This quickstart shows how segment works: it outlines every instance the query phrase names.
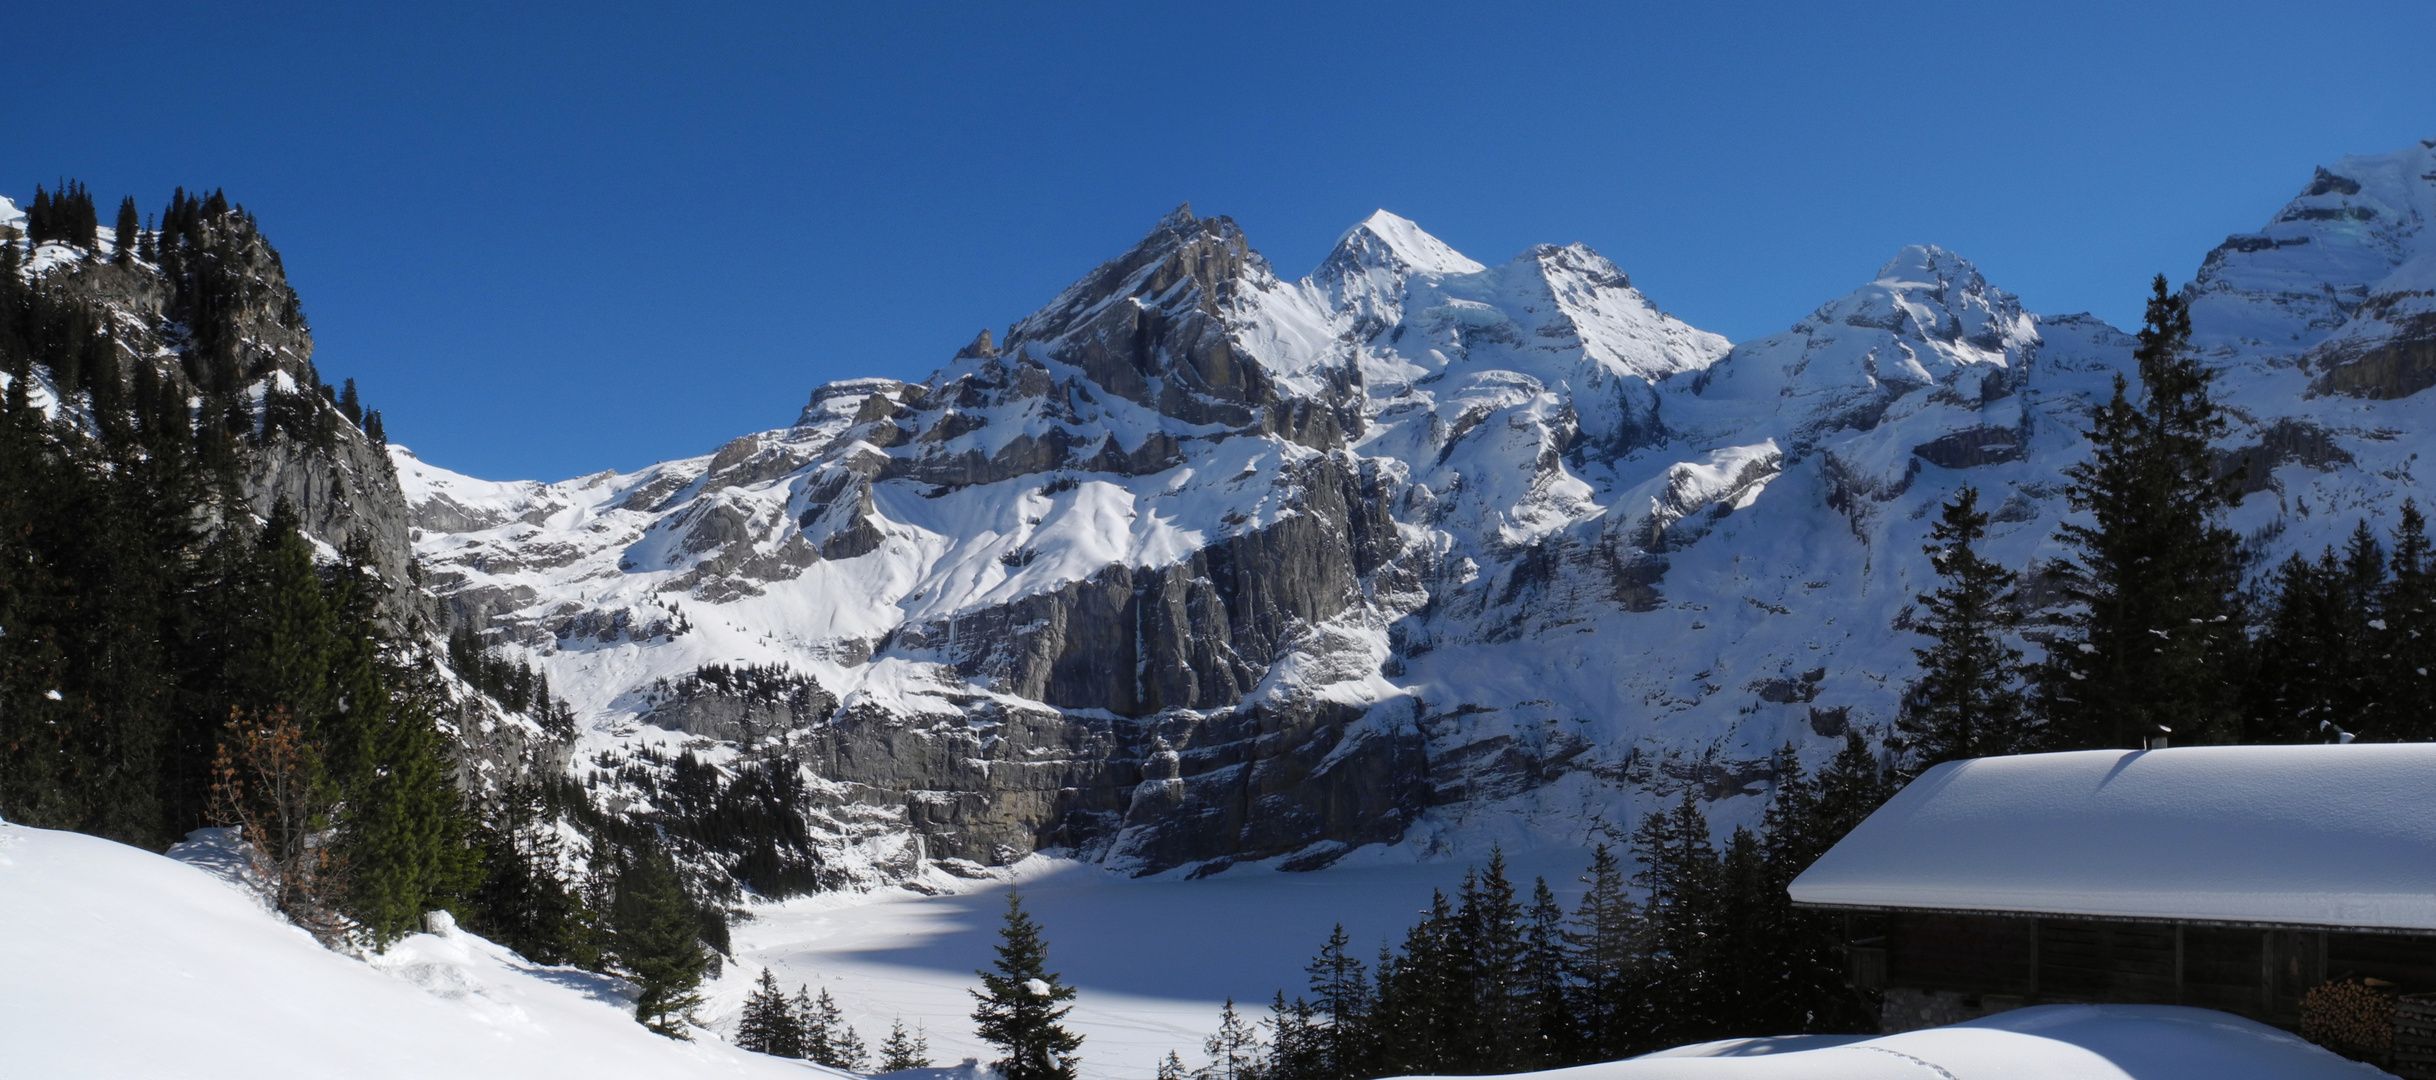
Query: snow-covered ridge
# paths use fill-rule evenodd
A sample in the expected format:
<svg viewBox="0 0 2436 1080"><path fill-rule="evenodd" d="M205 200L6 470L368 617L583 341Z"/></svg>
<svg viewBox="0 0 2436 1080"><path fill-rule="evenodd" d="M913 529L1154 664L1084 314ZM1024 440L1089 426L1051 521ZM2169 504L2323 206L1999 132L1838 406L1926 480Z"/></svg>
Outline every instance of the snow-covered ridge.
<svg viewBox="0 0 2436 1080"><path fill-rule="evenodd" d="M398 454L434 587L488 635L537 659L588 720L588 750L689 741L718 757L788 755L838 801L840 861L879 881L896 859L953 856L993 863L1047 845L1145 872L1240 858L1318 865L1363 842L1461 853L1487 841L1565 845L1618 834L1646 800L1691 784L1741 814L1778 745L1824 750L1849 727L1885 727L1913 665L1905 612L1933 575L1921 552L1933 507L1971 483L1997 512L1991 554L2015 566L2050 556L2087 410L2129 366L2130 336L2091 317L2031 314L1954 252L1914 245L1780 334L1734 345L1670 317L1595 251L1543 245L1488 266L1384 211L1356 225L1307 277L1284 280L1230 221L1180 210L1004 335L975 339L921 384L861 379L817 389L795 426L743 437L699 458L553 484L488 484ZM2417 388L2436 383L2436 317L2423 318L2436 161L2426 147L2331 165L2263 229L2208 254L2193 292L2200 337L2221 365L2253 491L2235 518L2268 555L2324 543L2417 490L2410 463L2433 428ZM824 700L782 750L746 743L655 688L707 664L779 665L815 680Z"/></svg>

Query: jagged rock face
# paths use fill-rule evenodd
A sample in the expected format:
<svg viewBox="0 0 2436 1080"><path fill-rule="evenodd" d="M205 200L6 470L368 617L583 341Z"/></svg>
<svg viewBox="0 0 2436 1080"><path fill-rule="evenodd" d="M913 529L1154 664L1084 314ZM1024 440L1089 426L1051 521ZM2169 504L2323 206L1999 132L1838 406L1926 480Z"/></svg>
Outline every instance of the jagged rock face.
<svg viewBox="0 0 2436 1080"><path fill-rule="evenodd" d="M794 427L735 440L708 457L558 484L485 484L398 456L433 582L462 615L541 660L588 721L587 747L681 742L726 763L777 754L814 778L841 852L889 849L989 862L1052 845L1140 873L1268 859L1316 867L1364 844L1398 842L1421 854L1618 836L1642 806L1693 787L1725 822L1753 812L1776 747L1828 753L1848 730L1883 731L1914 668L1911 603L1935 576L1921 552L1936 506L1971 484L1993 510L1992 557L2019 566L2052 556L2088 411L2130 367L2131 337L2089 316L2034 316L1952 252L1915 246L1784 333L1735 346L1668 317L1593 251L1545 246L1487 267L1384 212L1353 228L1309 278L1281 281L1231 222L1179 212L999 339L984 333L921 385L866 379L819 388ZM2408 494L2428 382L2419 279L2436 186L2424 148L2331 166L2265 231L2211 253L2194 287L2195 317L2238 423L2219 456L2251 492L2235 518L2262 557L2323 543ZM783 668L813 692L780 709L686 680L713 665ZM846 879L878 880L896 865L874 856Z"/></svg>
<svg viewBox="0 0 2436 1080"><path fill-rule="evenodd" d="M109 310L121 365L149 364L163 380L192 388L215 364L231 367L227 380L253 408L259 438L244 448L235 507L200 507L207 515L238 511L265 519L283 496L297 510L303 531L338 552L360 542L376 567L398 591L390 615L395 628L438 614L429 597L411 586L409 512L388 454L319 397L301 397L307 408L326 415L330 441L324 446L263 426L266 393L296 394L317 385L311 334L277 252L240 213L200 221L212 277L209 316L174 309L178 290L163 267L138 260L118 262L53 241L35 252L28 270L69 296L95 302ZM0 199L0 224L22 226L22 216L8 200Z"/></svg>

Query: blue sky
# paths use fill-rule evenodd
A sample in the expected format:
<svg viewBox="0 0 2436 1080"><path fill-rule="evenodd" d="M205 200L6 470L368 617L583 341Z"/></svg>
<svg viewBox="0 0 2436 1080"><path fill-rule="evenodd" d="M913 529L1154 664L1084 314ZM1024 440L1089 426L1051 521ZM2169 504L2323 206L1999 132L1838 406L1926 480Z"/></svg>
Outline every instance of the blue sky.
<svg viewBox="0 0 2436 1080"><path fill-rule="evenodd" d="M1304 3L589 5L27 5L12 12L0 192L19 199L63 174L155 211L174 185L223 188L259 216L303 296L325 378L355 377L395 438L443 465L489 478L558 478L708 452L735 435L787 424L816 383L859 374L922 378L982 327L1001 329L1134 240L1176 202L1235 218L1286 276L1307 272L1342 230L1380 206L1410 217L1475 258L1495 263L1536 242L1585 242L1616 260L1663 309L1739 340L1775 332L1861 282L1902 243L1934 242L1962 252L2034 310L2133 321L2149 274L2188 278L2209 246L2261 224L2324 163L2436 136L2436 83L2422 51L2436 36L2436 4L1362 4Z"/></svg>

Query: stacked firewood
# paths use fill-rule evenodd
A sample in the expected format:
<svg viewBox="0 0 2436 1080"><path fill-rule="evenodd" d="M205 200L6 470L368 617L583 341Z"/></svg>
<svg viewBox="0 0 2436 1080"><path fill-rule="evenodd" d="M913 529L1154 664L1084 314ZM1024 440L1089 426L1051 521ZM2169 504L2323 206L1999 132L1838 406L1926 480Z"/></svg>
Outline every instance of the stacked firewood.
<svg viewBox="0 0 2436 1080"><path fill-rule="evenodd" d="M2395 1002L2382 980L2346 979L2324 983L2306 992L2301 1001L2301 1034L2315 1043L2355 1055L2380 1055L2390 1052L2394 1043Z"/></svg>

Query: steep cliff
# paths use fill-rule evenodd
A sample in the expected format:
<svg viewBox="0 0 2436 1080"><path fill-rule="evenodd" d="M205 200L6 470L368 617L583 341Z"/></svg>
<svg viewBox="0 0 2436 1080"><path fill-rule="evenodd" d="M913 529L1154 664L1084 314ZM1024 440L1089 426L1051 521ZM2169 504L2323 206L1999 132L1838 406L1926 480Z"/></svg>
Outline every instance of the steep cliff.
<svg viewBox="0 0 2436 1080"><path fill-rule="evenodd" d="M611 765L690 752L730 773L778 762L806 777L835 880L876 881L921 858L994 862L1049 845L1142 873L1264 859L1315 867L1360 844L1399 842L1423 856L1488 841L1572 843L1621 834L1646 802L1694 786L1726 821L1754 809L1776 746L1824 753L1847 729L1884 730L1913 670L1912 600L1934 575L1921 550L1935 506L1969 483L1995 511L1994 558L2024 568L2051 557L2087 410L2129 366L2130 338L2092 317L2034 315L1954 252L1914 246L1783 333L1735 345L1667 316L1613 264L1583 247L1541 247L1488 267L1384 211L1351 229L1308 278L1282 280L1230 221L1180 210L1001 337L984 332L921 384L865 379L819 388L794 426L738 439L701 458L553 484L475 482L395 451L430 584L463 618L543 665L579 708L585 758ZM2379 528L2415 488L2435 304L2436 155L2426 146L2329 165L2267 226L2210 252L2191 288L2195 323L2237 423L2221 451L2250 489L2234 520L2262 559L2325 544L2363 517ZM747 667L792 688L765 701L704 673ZM605 766L591 775L604 797L647 807L656 796Z"/></svg>

